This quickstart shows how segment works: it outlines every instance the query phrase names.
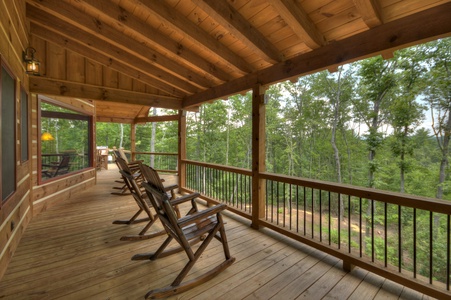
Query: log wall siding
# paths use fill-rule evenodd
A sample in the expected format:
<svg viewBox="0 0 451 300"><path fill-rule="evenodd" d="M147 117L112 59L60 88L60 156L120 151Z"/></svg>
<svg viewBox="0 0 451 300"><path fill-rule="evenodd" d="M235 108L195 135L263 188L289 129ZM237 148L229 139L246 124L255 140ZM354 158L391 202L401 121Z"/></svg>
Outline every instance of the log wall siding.
<svg viewBox="0 0 451 300"><path fill-rule="evenodd" d="M37 173L38 167L38 141L39 137L38 114L39 113L37 95L29 93L29 82L22 59L22 51L29 46L35 47L40 54L47 52L40 52L43 45L34 45L28 35L29 30L25 17L25 0L0 0L0 62L10 70L16 83L15 89L16 113L16 126L10 130L16 130L16 142L14 146L16 154L16 190L6 201L0 204L0 279L1 279L19 243L24 232L33 216L41 212L57 202L71 197L80 191L95 184L96 174L94 168L42 185L38 185ZM20 129L21 125L20 98L22 88L28 93L29 123L28 137L29 145L29 160L21 161ZM80 99L57 98L58 101L91 115L95 113L94 102ZM67 70L51 71L55 74L61 74L69 76L70 80L77 81L85 80L87 72L78 68L69 71ZM91 77L99 81L97 74L103 81L101 73L90 72L94 70L103 70L99 65L88 69ZM66 52L53 46L51 53L59 55ZM71 54L69 58L77 62L81 59Z"/></svg>
<svg viewBox="0 0 451 300"><path fill-rule="evenodd" d="M11 258L18 245L24 231L32 217L31 200L31 180L30 172L32 163L30 159L21 163L20 154L20 91L21 87L28 91L28 82L22 61L22 52L28 45L28 31L25 19L25 0L12 1L0 0L0 60L2 65L8 68L11 72L15 81L16 121L16 126L10 130L16 130L16 144L11 146L16 148L16 191L9 197L7 201L0 203L0 278L2 277Z"/></svg>

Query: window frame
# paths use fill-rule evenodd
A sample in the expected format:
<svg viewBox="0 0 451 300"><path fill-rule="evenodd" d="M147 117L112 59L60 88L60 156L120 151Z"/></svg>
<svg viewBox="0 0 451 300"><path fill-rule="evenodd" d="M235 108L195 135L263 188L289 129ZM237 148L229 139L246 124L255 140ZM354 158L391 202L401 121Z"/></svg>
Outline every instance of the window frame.
<svg viewBox="0 0 451 300"><path fill-rule="evenodd" d="M38 109L38 150L38 185L45 184L53 181L72 176L85 171L94 167L94 146L93 137L94 125L93 114L78 108L43 95L37 95ZM41 158L42 154L42 142L40 138L42 134L41 121L41 117L54 117L64 119L82 120L87 122L88 130L88 150L87 150L89 162L87 167L48 179L43 180L42 175L42 162ZM41 105L42 102L48 103L55 106L71 110L77 114L59 112L41 111Z"/></svg>
<svg viewBox="0 0 451 300"><path fill-rule="evenodd" d="M28 161L29 161L30 157L30 144L29 140L30 132L30 120L31 122L30 113L30 100L29 94L23 86L21 86L20 91L20 132L19 130L20 136L20 158L21 164L23 164ZM26 108L25 116L23 109ZM24 149L24 145L26 145L26 149Z"/></svg>
<svg viewBox="0 0 451 300"><path fill-rule="evenodd" d="M0 55L0 109L3 115L4 108L3 89L3 77L2 79L3 70L12 78L13 82L13 120L11 128L13 132L13 145L12 158L8 157L8 161L12 162L13 176L13 181L14 181L11 192L3 198L3 178L0 186L0 193L2 194L2 198L0 202L0 208L16 193L17 189L17 168L16 164L17 154L17 146L16 148L17 140L17 128L16 124L17 120L17 103L16 99L17 95L17 79L11 69L2 58ZM0 144L3 149L3 135L2 133L4 124L3 122L4 118L1 118L0 127L0 132L1 140ZM0 151L0 168L2 171L2 179L3 177L3 158L6 153L4 151Z"/></svg>

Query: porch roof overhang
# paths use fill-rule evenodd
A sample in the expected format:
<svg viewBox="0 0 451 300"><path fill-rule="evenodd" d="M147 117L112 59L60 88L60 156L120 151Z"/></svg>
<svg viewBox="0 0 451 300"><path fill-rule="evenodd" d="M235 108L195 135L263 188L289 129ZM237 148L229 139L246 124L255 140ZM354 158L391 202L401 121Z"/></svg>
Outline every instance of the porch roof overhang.
<svg viewBox="0 0 451 300"><path fill-rule="evenodd" d="M388 58L397 49L451 35L451 1L424 0L400 1L370 0L309 0L301 1L279 0L275 1L263 0L218 1L214 0L168 0L162 1L140 0L96 0L88 1L60 0L26 0L26 17L29 21L30 43L36 50L36 56L41 62L41 76L30 76L30 91L34 93L96 100L97 119L101 121L131 123L148 115L150 107L193 110L203 103L247 91L258 85L267 85L326 69L334 71L339 65L380 54Z"/></svg>

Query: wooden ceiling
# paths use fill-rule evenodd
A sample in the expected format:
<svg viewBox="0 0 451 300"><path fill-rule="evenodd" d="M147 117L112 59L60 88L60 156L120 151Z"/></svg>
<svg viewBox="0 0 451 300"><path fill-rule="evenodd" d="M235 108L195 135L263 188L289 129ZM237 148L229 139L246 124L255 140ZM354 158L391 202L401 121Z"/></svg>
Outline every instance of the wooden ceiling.
<svg viewBox="0 0 451 300"><path fill-rule="evenodd" d="M334 70L338 65L379 54L389 57L394 50L429 40L451 35L451 0L213 0L26 0L26 17L29 22L30 46L35 47L42 66L41 76L30 76L31 92L96 100L98 116L106 120L126 122L145 115L151 106L172 109L194 109L202 103L249 90L257 84L266 85L325 69Z"/></svg>

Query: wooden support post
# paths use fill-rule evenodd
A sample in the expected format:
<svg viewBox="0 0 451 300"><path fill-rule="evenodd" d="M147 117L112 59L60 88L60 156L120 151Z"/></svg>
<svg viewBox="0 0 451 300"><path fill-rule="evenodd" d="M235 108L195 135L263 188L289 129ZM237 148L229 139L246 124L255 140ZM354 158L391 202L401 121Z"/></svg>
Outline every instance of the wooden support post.
<svg viewBox="0 0 451 300"><path fill-rule="evenodd" d="M136 159L136 153L135 155L136 149L136 125L137 124L133 123L131 125L131 131L130 135L131 143L131 161L135 161Z"/></svg>
<svg viewBox="0 0 451 300"><path fill-rule="evenodd" d="M351 272L354 268L355 266L350 263L349 261L343 260L343 270L346 272Z"/></svg>
<svg viewBox="0 0 451 300"><path fill-rule="evenodd" d="M264 172L266 170L265 163L265 114L265 89L260 85L253 86L252 107L252 222L251 227L255 229L259 229L259 219L264 218L265 210L265 206L266 188L265 181L260 178L260 172Z"/></svg>
<svg viewBox="0 0 451 300"><path fill-rule="evenodd" d="M180 110L179 109L178 130L178 183L180 188L184 188L186 185L186 165L181 161L186 159L186 111Z"/></svg>

